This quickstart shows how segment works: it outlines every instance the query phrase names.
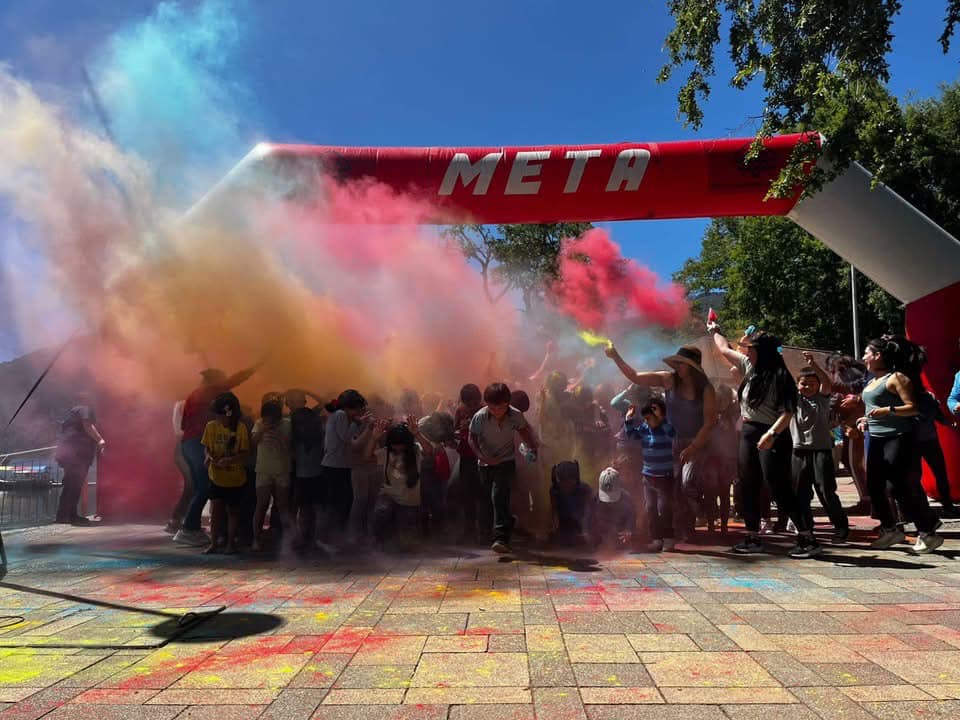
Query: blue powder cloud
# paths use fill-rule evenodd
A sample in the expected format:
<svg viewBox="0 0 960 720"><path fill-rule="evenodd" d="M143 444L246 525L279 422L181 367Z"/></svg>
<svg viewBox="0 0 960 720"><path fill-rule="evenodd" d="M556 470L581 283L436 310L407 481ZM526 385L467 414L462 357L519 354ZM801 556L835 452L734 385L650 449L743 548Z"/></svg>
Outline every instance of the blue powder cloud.
<svg viewBox="0 0 960 720"><path fill-rule="evenodd" d="M248 8L242 0L206 0L194 6L170 1L161 3L150 17L115 34L90 65L90 75L113 135L120 146L141 156L152 170L154 183L162 198L182 206L195 200L251 147L256 114L239 67Z"/></svg>

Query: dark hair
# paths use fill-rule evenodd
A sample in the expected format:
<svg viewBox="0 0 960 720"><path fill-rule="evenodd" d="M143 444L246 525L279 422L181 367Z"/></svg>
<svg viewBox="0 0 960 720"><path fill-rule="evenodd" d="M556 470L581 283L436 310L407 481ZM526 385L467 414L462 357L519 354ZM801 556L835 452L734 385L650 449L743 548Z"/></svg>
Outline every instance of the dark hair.
<svg viewBox="0 0 960 720"><path fill-rule="evenodd" d="M573 393L575 400L582 404L587 405L591 404L594 400L594 395L593 390L589 385L581 384L576 387Z"/></svg>
<svg viewBox="0 0 960 720"><path fill-rule="evenodd" d="M367 405L367 401L357 390L351 389L341 392L337 399L326 405L325 409L331 413L341 409L345 410L350 409L364 409Z"/></svg>
<svg viewBox="0 0 960 720"><path fill-rule="evenodd" d="M390 484L390 479L388 474L389 458L393 445L404 445L403 461L406 478L406 484L409 489L415 487L419 481L419 471L417 465L416 447L414 435L404 423L396 423L389 428L385 437L385 442L387 457L384 468L385 484Z"/></svg>
<svg viewBox="0 0 960 720"><path fill-rule="evenodd" d="M797 376L798 381L803 378L813 377L819 381L819 376L812 366L808 366L802 367Z"/></svg>
<svg viewBox="0 0 960 720"><path fill-rule="evenodd" d="M260 415L262 419L274 422L281 420L283 415L283 404L278 400L271 398L262 403L260 411Z"/></svg>
<svg viewBox="0 0 960 720"><path fill-rule="evenodd" d="M242 415L239 399L231 392L227 392L219 395L211 402L210 409L211 413L220 416L226 416L229 409L230 415L229 425L232 430L236 430Z"/></svg>
<svg viewBox="0 0 960 720"><path fill-rule="evenodd" d="M868 344L881 358L887 371L901 373L909 379L918 393L925 390L925 385L921 373L927 359L926 349L901 336L885 335L878 339L870 340Z"/></svg>
<svg viewBox="0 0 960 720"><path fill-rule="evenodd" d="M652 415L656 414L655 410L659 408L661 415L666 416L666 405L663 399L659 397L651 397L647 402L642 405L639 412L641 416Z"/></svg>
<svg viewBox="0 0 960 720"><path fill-rule="evenodd" d="M524 413L528 412L531 406L531 402L527 393L522 390L515 390L511 394L510 404L521 412Z"/></svg>
<svg viewBox="0 0 960 720"><path fill-rule="evenodd" d="M485 388L483 395L483 401L489 405L498 405L511 403L511 392L508 386L503 383L492 383Z"/></svg>
<svg viewBox="0 0 960 720"><path fill-rule="evenodd" d="M751 377L744 377L738 389L738 401L742 402L744 388L749 384L747 399L748 406L755 409L762 404L772 387L775 408L795 411L798 403L798 393L795 381L786 366L781 353L782 349L781 341L774 335L762 331L750 336L758 355Z"/></svg>
<svg viewBox="0 0 960 720"><path fill-rule="evenodd" d="M483 400L483 396L481 391L477 385L471 383L463 385L459 394L460 401L465 405L469 407L473 407L482 404Z"/></svg>
<svg viewBox="0 0 960 720"><path fill-rule="evenodd" d="M565 391L569 381L567 375L560 371L553 371L546 378L544 387L550 392L561 393Z"/></svg>

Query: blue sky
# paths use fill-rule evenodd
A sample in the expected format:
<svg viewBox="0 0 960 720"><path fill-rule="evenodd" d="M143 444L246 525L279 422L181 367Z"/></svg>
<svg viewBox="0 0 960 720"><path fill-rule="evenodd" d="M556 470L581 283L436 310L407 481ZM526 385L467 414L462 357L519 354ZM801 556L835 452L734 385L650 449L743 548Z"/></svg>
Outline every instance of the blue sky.
<svg viewBox="0 0 960 720"><path fill-rule="evenodd" d="M723 55L703 129L694 133L677 120L674 84L659 87L654 80L664 58L662 42L671 25L664 1L621 0L585 3L580 0L487 0L481 3L367 0L336 4L311 0L247 0L243 51L237 73L249 86L251 122L267 140L353 145L478 145L611 142L746 136L753 132L746 117L757 114L762 100L758 89L739 93L727 87L728 68ZM51 96L79 89L78 68L112 33L149 13L156 3L146 0L0 0L0 60ZM958 78L957 51L944 58L936 41L941 31L945 1L912 0L895 24L891 87L898 96L926 97L936 93L937 85ZM697 251L706 220L615 223L611 230L626 253L666 277ZM0 359L8 357L12 348L0 346Z"/></svg>

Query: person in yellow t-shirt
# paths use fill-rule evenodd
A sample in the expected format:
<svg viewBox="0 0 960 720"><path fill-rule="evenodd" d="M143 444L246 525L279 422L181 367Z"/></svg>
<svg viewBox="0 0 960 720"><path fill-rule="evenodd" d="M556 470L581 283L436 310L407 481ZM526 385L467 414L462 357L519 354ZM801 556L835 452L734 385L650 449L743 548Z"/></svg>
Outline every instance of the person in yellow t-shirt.
<svg viewBox="0 0 960 720"><path fill-rule="evenodd" d="M246 476L244 461L250 450L250 440L247 428L241 421L242 415L238 398L232 392L220 394L209 406L216 419L207 423L201 441L206 453L206 460L210 482L209 496L211 504L211 544L203 553L208 554L218 553L231 554L236 553L236 538L240 520L240 507L243 501L243 493ZM224 534L224 521L226 515L226 545L221 547L221 539Z"/></svg>

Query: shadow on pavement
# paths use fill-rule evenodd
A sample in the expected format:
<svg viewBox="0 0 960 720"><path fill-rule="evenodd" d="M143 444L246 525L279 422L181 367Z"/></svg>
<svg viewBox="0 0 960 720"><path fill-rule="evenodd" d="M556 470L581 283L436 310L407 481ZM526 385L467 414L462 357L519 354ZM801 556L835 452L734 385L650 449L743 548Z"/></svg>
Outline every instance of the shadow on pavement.
<svg viewBox="0 0 960 720"><path fill-rule="evenodd" d="M150 628L150 634L164 640L175 639L176 643L198 643L216 640L229 640L261 634L269 632L287 623L282 617L270 614L245 612L232 612L226 611L219 614L186 632L182 632L182 621L176 617Z"/></svg>

